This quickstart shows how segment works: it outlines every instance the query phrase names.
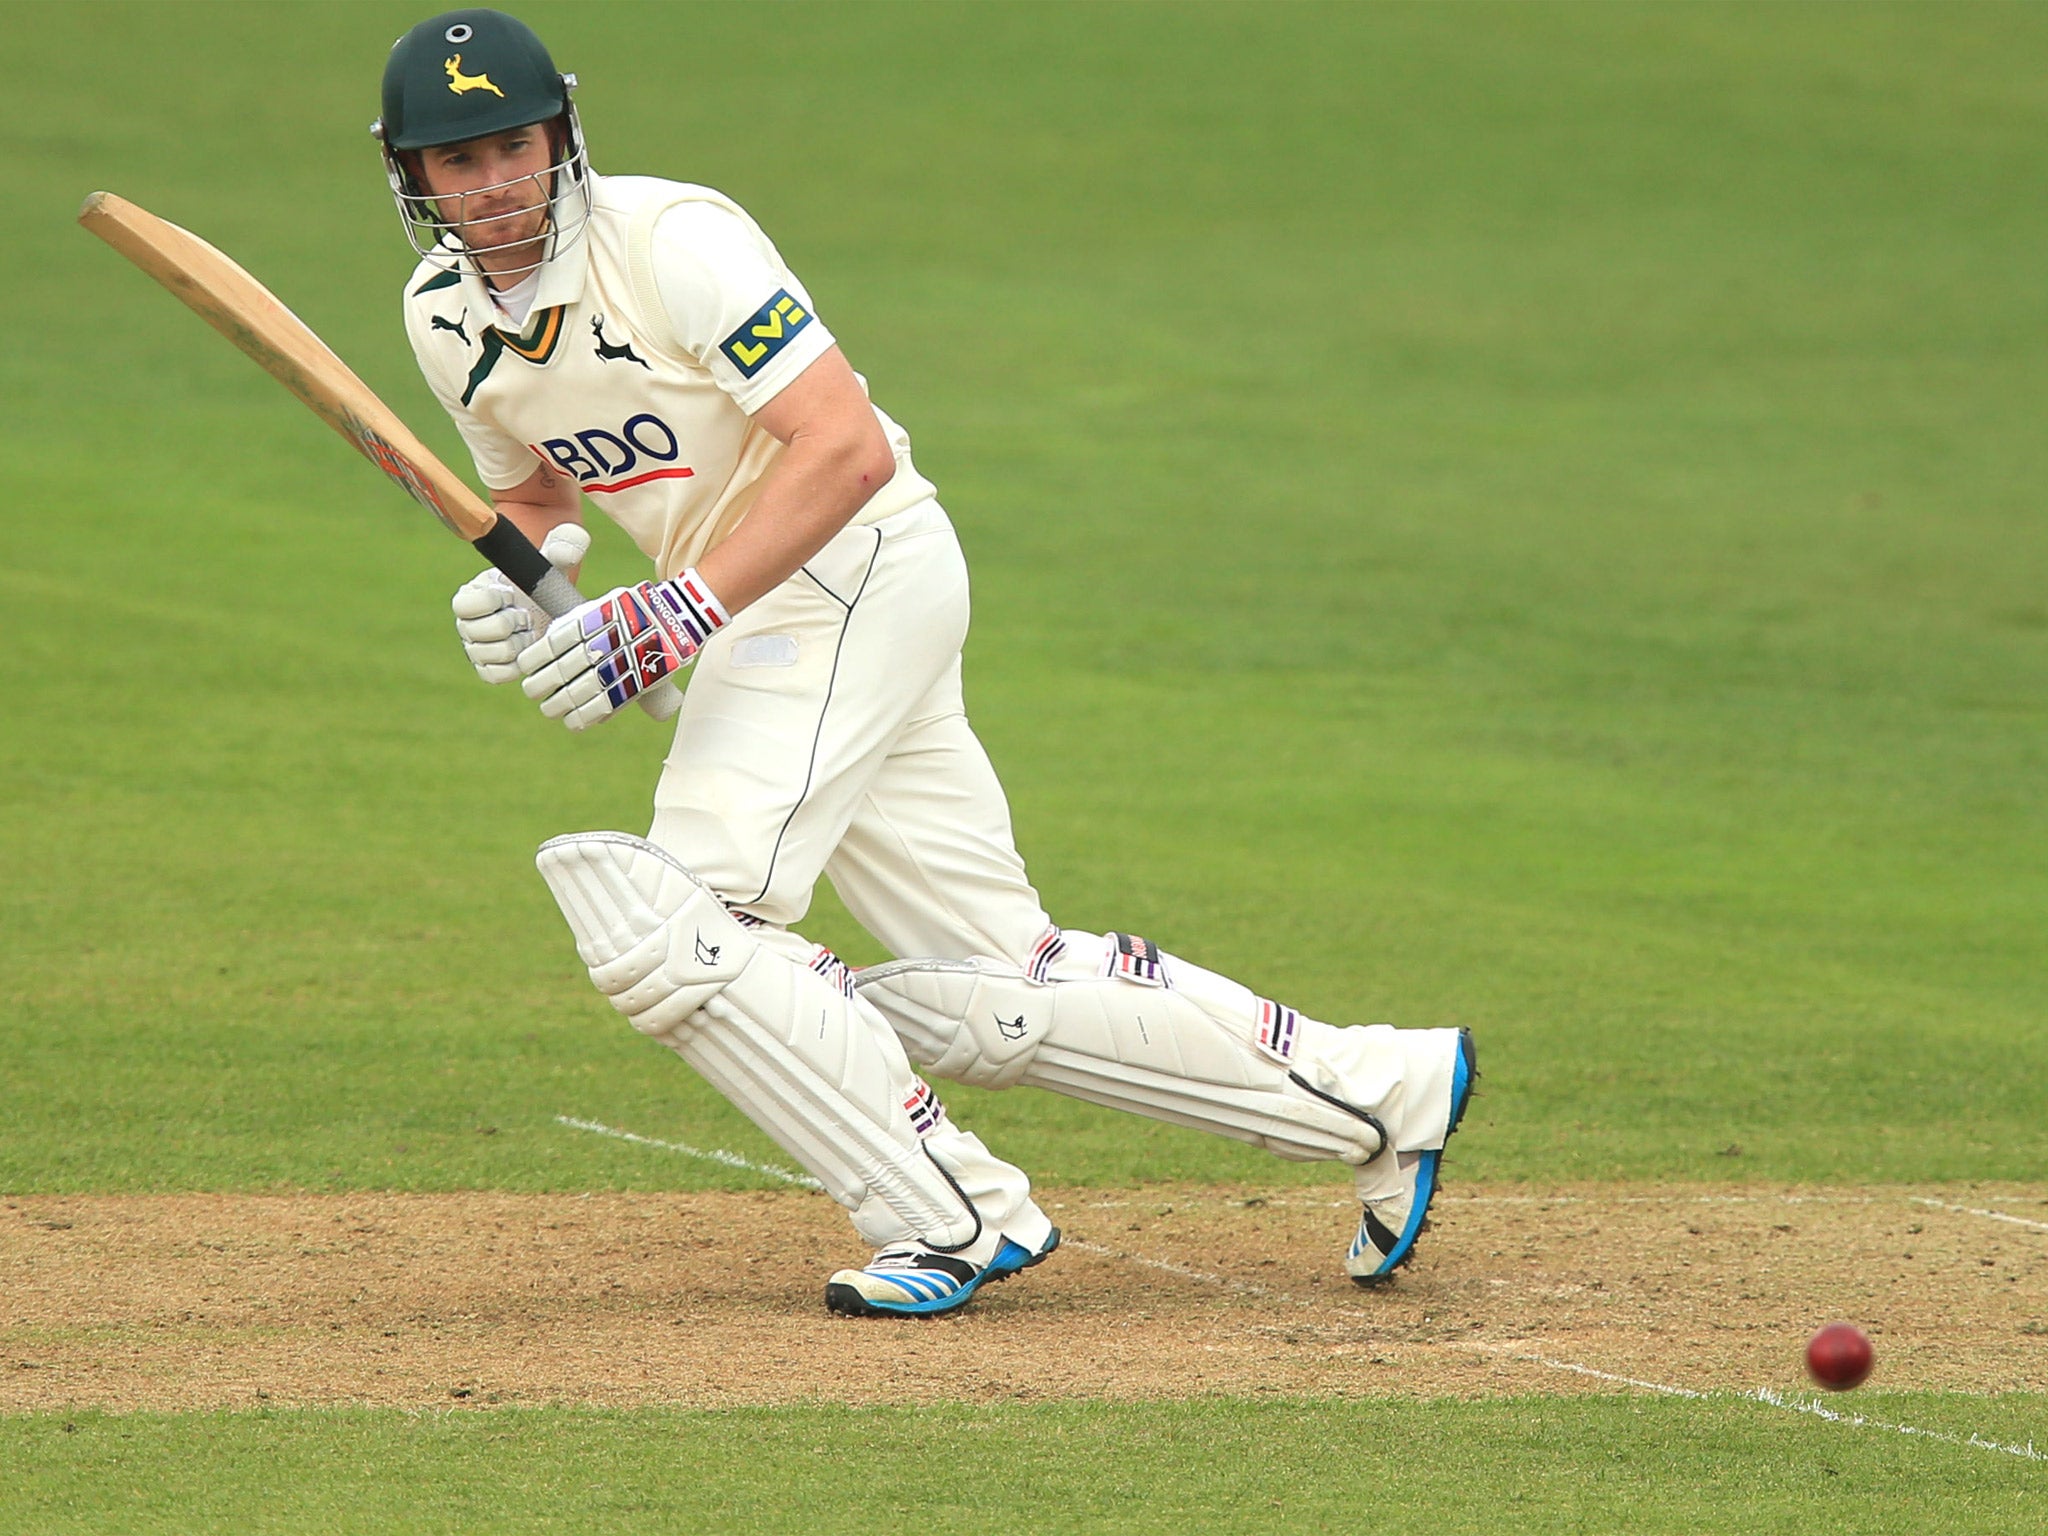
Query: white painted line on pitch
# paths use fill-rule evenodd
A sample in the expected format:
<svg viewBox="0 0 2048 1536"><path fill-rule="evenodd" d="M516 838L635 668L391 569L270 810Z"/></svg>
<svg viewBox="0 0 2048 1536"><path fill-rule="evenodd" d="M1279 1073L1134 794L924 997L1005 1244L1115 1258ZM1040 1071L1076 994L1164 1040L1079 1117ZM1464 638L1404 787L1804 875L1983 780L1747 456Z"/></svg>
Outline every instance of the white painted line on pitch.
<svg viewBox="0 0 2048 1536"><path fill-rule="evenodd" d="M1302 1307L1313 1307L1316 1301L1259 1285L1202 1272L1180 1264L1123 1252L1080 1239L1067 1239L1062 1246L1153 1269L1201 1283L1219 1286L1236 1292L1283 1301ZM1447 1347L1500 1356L1553 1369L1675 1397L1705 1400L1709 1393L1600 1371L1591 1367L1517 1350L1511 1345L1497 1345L1476 1341L1444 1340Z"/></svg>
<svg viewBox="0 0 2048 1536"><path fill-rule="evenodd" d="M1761 1387L1740 1395L1751 1400L1790 1411L1809 1414L1827 1421L1935 1440L1944 1443L2000 1452L2037 1462L2048 1461L2048 1454L2037 1450L2031 1441L2022 1446L1987 1440L1973 1431L1968 1437L1907 1425L1897 1424L1833 1410L1816 1401L1786 1396L1771 1389Z"/></svg>
<svg viewBox="0 0 2048 1536"><path fill-rule="evenodd" d="M1701 1391L1643 1380L1606 1372L1571 1362L1555 1360L1545 1356L1527 1353L1513 1353L1511 1358L1520 1361L1539 1364L1552 1369L1641 1389L1664 1395L1690 1399L1706 1399L1710 1394ZM1465 1342L1455 1347L1485 1349L1489 1347Z"/></svg>
<svg viewBox="0 0 2048 1536"><path fill-rule="evenodd" d="M1065 1238L1060 1245L1115 1260L1157 1270L1196 1282L1220 1286L1240 1293L1275 1299L1306 1307L1314 1304L1311 1300L1294 1296L1252 1283L1206 1273L1172 1262L1124 1252L1076 1238Z"/></svg>
<svg viewBox="0 0 2048 1536"><path fill-rule="evenodd" d="M648 1137L595 1122L557 1114L557 1123L632 1143L672 1152L753 1173L795 1186L822 1192L822 1184L811 1177L770 1164L758 1163L725 1149L701 1149L684 1144Z"/></svg>
<svg viewBox="0 0 2048 1536"><path fill-rule="evenodd" d="M1990 1450L2037 1462L2048 1460L2031 1442L2018 1446L1986 1439L1974 1432L1963 1436L1836 1411L1816 1401L1788 1397L1767 1387L1734 1394L1740 1399L1857 1428L1867 1428L1969 1448ZM570 1127L759 1174L798 1187L821 1192L823 1187L816 1179L769 1164L757 1163L725 1149L701 1149L559 1114L556 1122ZM1446 1340L1448 1347L1496 1355L1560 1371L1677 1398L1706 1401L1719 1394L1634 1378L1499 1345ZM1316 1301L1255 1284L1211 1274L1172 1262L1124 1252L1083 1240L1069 1238L1063 1246L1238 1292L1312 1308ZM1920 1197L1912 1197L1916 1203L2048 1230L2048 1224L1987 1210L1952 1205ZM1543 1197L1498 1197L1502 1203L1547 1203ZM1757 1197L1699 1197L1695 1204L1718 1198L1732 1203ZM1577 1203L1579 1197L1563 1197L1555 1203ZM1774 1197L1798 1204L1802 1197ZM1485 1197L1468 1197L1466 1203L1477 1203Z"/></svg>
<svg viewBox="0 0 2048 1536"><path fill-rule="evenodd" d="M1814 1401L1786 1397L1767 1387L1734 1394L1737 1398L1858 1428L1870 1428L1970 1448L1992 1450L2034 1461L2048 1461L2048 1455L2037 1451L2030 1441L2024 1447L1991 1441L1973 1432L1966 1437L1839 1412ZM1444 1340L1445 1347L1490 1355L1671 1397L1696 1401L1711 1401L1720 1394L1611 1373L1574 1362L1479 1341ZM1082 1240L1070 1239L1066 1246L1169 1273L1179 1277L1307 1307L1315 1302L1254 1284L1202 1272L1175 1263L1122 1252Z"/></svg>
<svg viewBox="0 0 2048 1536"><path fill-rule="evenodd" d="M1989 1440L1973 1431L1966 1436L1885 1421L1831 1409L1816 1400L1788 1396L1765 1386L1736 1394L1738 1398L1787 1411L1810 1415L1829 1422L1932 1440L1945 1444L1994 1451L2037 1462L2048 1461L2048 1454L2037 1450L2031 1441L2018 1445ZM1710 1400L1717 1394L1630 1378L1532 1354L1516 1354L1513 1358L1577 1374L1685 1399ZM1486 1348L1478 1345L1463 1345L1467 1348Z"/></svg>
<svg viewBox="0 0 2048 1536"><path fill-rule="evenodd" d="M2013 1224L2034 1230L2048 1232L2048 1223L2012 1215L2003 1212L1954 1204L1924 1197L1909 1197L1911 1203L1959 1214L1966 1214Z"/></svg>

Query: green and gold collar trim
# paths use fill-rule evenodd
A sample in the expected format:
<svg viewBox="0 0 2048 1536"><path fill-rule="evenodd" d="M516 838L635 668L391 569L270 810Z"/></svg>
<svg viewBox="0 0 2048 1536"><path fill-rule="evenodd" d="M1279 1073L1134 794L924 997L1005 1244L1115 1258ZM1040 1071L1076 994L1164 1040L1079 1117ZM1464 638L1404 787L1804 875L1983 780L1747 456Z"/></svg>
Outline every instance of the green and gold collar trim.
<svg viewBox="0 0 2048 1536"><path fill-rule="evenodd" d="M503 331L494 325L491 329L502 336L505 347L528 361L543 364L549 360L561 336L566 306L554 306L530 316L525 332L517 335Z"/></svg>
<svg viewBox="0 0 2048 1536"><path fill-rule="evenodd" d="M468 406L479 387L491 373L503 353L509 351L531 363L542 366L550 360L561 338L567 305L557 305L531 316L525 333L516 334L502 331L495 326L485 327L479 335L480 356L470 372L461 403Z"/></svg>

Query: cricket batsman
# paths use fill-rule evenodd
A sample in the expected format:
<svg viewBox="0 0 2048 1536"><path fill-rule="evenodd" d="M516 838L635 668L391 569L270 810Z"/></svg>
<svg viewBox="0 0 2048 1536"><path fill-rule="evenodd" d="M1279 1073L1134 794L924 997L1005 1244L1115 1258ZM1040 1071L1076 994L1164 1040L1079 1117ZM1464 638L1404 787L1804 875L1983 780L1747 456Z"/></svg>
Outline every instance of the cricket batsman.
<svg viewBox="0 0 2048 1536"><path fill-rule="evenodd" d="M461 432L495 504L572 577L587 547L586 501L624 528L653 570L551 622L499 573L481 574L454 595L456 629L486 682L517 682L545 716L579 732L692 668L645 838L604 831L555 838L537 856L593 982L635 1028L672 1048L826 1187L872 1256L828 1277L826 1307L858 1316L941 1314L1054 1253L1059 1237L1020 1172L955 1123L919 1072L994 1089L1024 1084L1263 1146L1285 1158L1347 1164L1362 1208L1343 1262L1360 1284L1383 1280L1410 1257L1476 1072L1467 1031L1326 1025L1129 933L1084 933L1050 921L1016 851L1004 792L965 714L960 677L969 583L957 537L902 428L878 408L776 246L741 206L703 185L592 172L568 77L525 24L492 9L459 9L417 24L390 51L376 132L400 214L422 260L404 287L404 322L422 372ZM856 972L797 932L821 873L895 961Z"/></svg>

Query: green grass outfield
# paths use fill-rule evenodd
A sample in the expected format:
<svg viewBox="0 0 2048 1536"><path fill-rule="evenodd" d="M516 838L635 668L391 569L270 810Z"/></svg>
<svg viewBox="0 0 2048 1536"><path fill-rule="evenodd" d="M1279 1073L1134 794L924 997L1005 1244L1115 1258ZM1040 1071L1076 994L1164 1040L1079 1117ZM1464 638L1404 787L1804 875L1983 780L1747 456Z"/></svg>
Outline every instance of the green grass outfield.
<svg viewBox="0 0 2048 1536"><path fill-rule="evenodd" d="M55 1533L114 1527L126 1532L468 1531L977 1532L1004 1526L1043 1532L1344 1531L1375 1521L1445 1533L1632 1531L2018 1532L2037 1528L2042 1469L2001 1454L1900 1455L1887 1437L1722 1401L1711 1405L1610 1398L1459 1403L1303 1404L1218 1401L1126 1407L1080 1404L960 1409L437 1413L326 1411L169 1417L153 1414L0 1420L0 1449L11 1470L32 1469L16 1529ZM1945 1417L1938 1397L1883 1399L1926 1420ZM1972 1422L2026 1417L1975 1406Z"/></svg>
<svg viewBox="0 0 2048 1536"><path fill-rule="evenodd" d="M585 83L579 95L598 166L709 181L761 217L943 492L977 576L968 688L1042 893L1064 923L1137 930L1323 1016L1472 1025L1488 1072L1458 1167L1486 1179L2039 1180L2048 1164L2048 796L2048 347L2048 13L2023 5L529 5L518 7ZM467 672L444 603L474 561L247 362L70 222L84 193L105 186L206 234L268 281L456 464L460 448L414 373L396 315L408 261L365 127L385 46L426 8L401 5L0 5L11 66L0 131L13 182L0 253L5 679L0 705L0 1192L744 1187L747 1175L563 1129L560 1114L770 1156L759 1135L592 996L528 855L557 831L642 824L662 737L638 717L575 740ZM962 1526L973 1465L1035 1526L1216 1527L1328 1523L1358 1499L1434 1530L1494 1529L1474 1500L1524 1497L1520 1528L2001 1530L2037 1463L1715 1403L1525 1401L1451 1407L1039 1408L948 1414L338 1414L1 1420L0 1528L176 1528L180 1509L238 1529L571 1524L626 1529L655 1509L771 1510L759 1527ZM1326 1179L1327 1173L1035 1094L952 1093L954 1112L1049 1184ZM1951 1397L1872 1412L2017 1442L2048 1438L2048 1404ZM828 896L808 928L858 960L874 955ZM380 1507L364 1490L372 1467L446 1504ZM599 585L633 569L616 536L593 559Z"/></svg>

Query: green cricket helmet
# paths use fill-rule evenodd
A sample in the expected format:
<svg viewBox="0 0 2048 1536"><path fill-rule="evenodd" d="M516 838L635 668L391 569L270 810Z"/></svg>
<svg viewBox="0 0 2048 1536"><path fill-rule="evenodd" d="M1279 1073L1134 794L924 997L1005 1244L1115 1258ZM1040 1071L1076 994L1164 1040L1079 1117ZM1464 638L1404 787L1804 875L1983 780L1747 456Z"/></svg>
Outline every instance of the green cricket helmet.
<svg viewBox="0 0 2048 1536"><path fill-rule="evenodd" d="M390 185L413 246L423 257L457 258L463 246L456 229L419 182L405 152L476 139L543 122L553 126L551 164L539 177L550 204L549 257L580 234L589 212L587 152L571 95L576 77L559 72L541 39L523 22L497 10L474 8L446 12L415 25L394 43L382 79L382 114L370 130L381 143Z"/></svg>

